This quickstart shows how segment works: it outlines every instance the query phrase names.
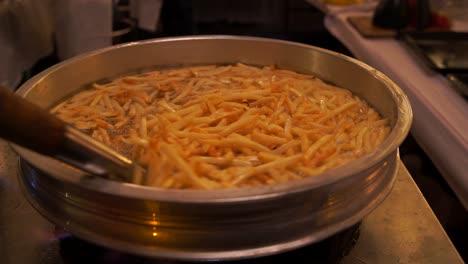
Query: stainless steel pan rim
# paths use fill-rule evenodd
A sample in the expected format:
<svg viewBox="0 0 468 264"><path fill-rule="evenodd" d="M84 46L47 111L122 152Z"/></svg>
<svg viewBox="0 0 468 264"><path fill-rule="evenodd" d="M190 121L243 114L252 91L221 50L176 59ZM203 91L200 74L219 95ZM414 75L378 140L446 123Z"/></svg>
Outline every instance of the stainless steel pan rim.
<svg viewBox="0 0 468 264"><path fill-rule="evenodd" d="M384 116L390 119L392 130L387 139L373 152L357 160L322 174L287 183L251 188L214 190L169 190L97 179L56 161L19 147L13 147L30 166L22 164L21 184L30 202L49 219L79 237L109 247L147 256L191 260L214 260L246 258L277 253L321 240L356 223L380 204L392 189L398 161L398 147L409 132L412 116L408 99L396 85L384 75L367 65L346 56L316 47L284 41L250 37L224 36L200 36L159 39L126 44L91 52L58 64L36 76L21 87L17 93L45 108L50 107L87 84L155 66L179 66L240 62L257 65L275 65L282 68L313 74L320 78L352 91L366 100Z"/></svg>
<svg viewBox="0 0 468 264"><path fill-rule="evenodd" d="M21 188L27 199L33 206L37 210L45 217L79 238L92 242L105 247L110 247L125 252L153 258L158 258L178 260L195 261L238 260L277 254L318 242L336 233L352 226L356 224L360 221L374 209L383 202L393 187L395 180L395 175L398 168L399 156L399 152L395 151L388 159L390 163L384 176L383 182L384 187L380 192L376 193L373 200L350 217L342 221L335 222L327 226L327 228L312 233L299 239L287 241L279 244L270 244L253 248L248 247L222 250L195 250L175 248L165 248L152 245L137 244L103 235L88 228L73 223L73 218L77 215L72 211L76 210L80 214L87 211L80 208L68 209L68 215L57 213L56 209L51 206L51 202L47 200L39 200L45 196L40 194L39 199L32 194L37 195L30 181L33 175L40 172L34 171L34 168L20 160L20 165L23 176L19 178ZM89 213L88 217L92 218L96 216Z"/></svg>
<svg viewBox="0 0 468 264"><path fill-rule="evenodd" d="M89 52L58 64L32 78L19 88L17 93L27 98L29 92L36 84L62 67L68 67L81 60L85 60L89 57L115 50L154 44L196 40L225 40L274 43L281 45L293 46L307 50L313 50L348 61L368 71L373 77L386 85L391 93L393 98L398 104L398 118L389 136L378 149L367 155L345 165L318 175L300 180L274 185L250 188L214 190L180 190L164 189L117 182L90 177L79 172L67 172L74 176L65 179L87 187L111 194L119 193L119 195L141 199L148 199L162 201L197 203L221 203L229 201L248 201L254 199L262 199L294 192L328 185L349 177L367 168L372 167L398 147L407 135L411 124L412 116L411 108L407 97L396 84L383 74L368 65L357 60L341 54L321 48L293 42L254 37L220 36L207 36L164 38L124 44ZM19 147L13 147L26 161L36 165L34 160L42 160L48 164L47 170L49 174L59 177L64 177L64 170L63 165L50 159L41 157L37 154Z"/></svg>

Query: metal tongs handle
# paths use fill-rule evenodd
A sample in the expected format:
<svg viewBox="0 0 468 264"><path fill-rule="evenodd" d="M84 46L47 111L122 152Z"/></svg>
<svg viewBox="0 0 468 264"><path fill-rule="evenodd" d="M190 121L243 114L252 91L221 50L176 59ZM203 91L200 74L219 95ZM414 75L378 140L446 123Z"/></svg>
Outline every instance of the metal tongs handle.
<svg viewBox="0 0 468 264"><path fill-rule="evenodd" d="M69 126L45 110L37 106L7 89L7 88L0 86L0 137L21 146L42 154L55 158L84 171L97 176L105 178L130 182L134 182L135 172L138 166L133 161L122 155L110 148L75 129Z"/></svg>

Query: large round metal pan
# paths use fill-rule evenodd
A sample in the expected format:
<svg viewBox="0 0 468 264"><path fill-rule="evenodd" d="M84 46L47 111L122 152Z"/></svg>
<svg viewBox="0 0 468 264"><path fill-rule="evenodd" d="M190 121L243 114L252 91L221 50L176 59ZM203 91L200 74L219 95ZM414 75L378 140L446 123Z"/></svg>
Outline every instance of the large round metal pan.
<svg viewBox="0 0 468 264"><path fill-rule="evenodd" d="M398 147L407 135L412 119L412 113L407 97L389 78L365 64L343 55L315 47L291 42L259 38L227 36L200 36L194 37L170 38L131 43L91 52L63 62L37 75L22 86L17 93L45 108L49 108L89 84L122 75L158 68L210 64L226 64L240 62L253 65L271 65L304 73L313 74L326 81L350 90L364 99L391 122L392 129L390 135L374 152L343 166L306 179L274 185L253 188L203 191L197 190L168 190L109 181L92 177L56 161L15 146L22 159L20 181L29 200L40 213L78 237L113 248L146 256L190 260L238 259L277 253L319 241L358 222L380 204L389 193L394 182L398 156Z"/></svg>

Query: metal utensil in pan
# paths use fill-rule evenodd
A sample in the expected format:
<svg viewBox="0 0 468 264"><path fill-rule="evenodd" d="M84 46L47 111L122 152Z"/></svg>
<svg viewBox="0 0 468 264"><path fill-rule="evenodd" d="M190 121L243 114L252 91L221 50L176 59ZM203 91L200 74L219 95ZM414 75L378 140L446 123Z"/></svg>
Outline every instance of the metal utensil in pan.
<svg viewBox="0 0 468 264"><path fill-rule="evenodd" d="M138 174L139 166L135 164L132 160L118 153L110 148L86 135L68 125L34 104L14 94L5 88L0 86L0 137L17 144L42 154L55 158L81 170L97 176L105 178L130 182L134 181L134 176Z"/></svg>

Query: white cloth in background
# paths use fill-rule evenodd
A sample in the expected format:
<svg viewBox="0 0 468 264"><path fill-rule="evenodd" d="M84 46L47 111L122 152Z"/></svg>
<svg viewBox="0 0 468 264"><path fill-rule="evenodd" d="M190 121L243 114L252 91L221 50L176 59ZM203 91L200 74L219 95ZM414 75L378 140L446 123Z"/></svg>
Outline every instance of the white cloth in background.
<svg viewBox="0 0 468 264"><path fill-rule="evenodd" d="M49 55L53 52L54 34L59 58L63 60L70 58L85 52L94 50L112 45L112 10L114 1L110 0L0 0L0 63L0 84L14 89L20 83L23 72L31 67L40 59ZM140 28L152 31L156 30L160 15L163 0L131 0L132 8L134 17L138 19Z"/></svg>
<svg viewBox="0 0 468 264"><path fill-rule="evenodd" d="M55 25L58 57L63 60L85 52L105 47L112 45L112 1L108 0L55 0L54 12L56 21Z"/></svg>
<svg viewBox="0 0 468 264"><path fill-rule="evenodd" d="M19 84L23 72L34 64L39 59L52 53L53 49L53 24L50 6L50 0L4 0L0 2L0 84L13 89Z"/></svg>
<svg viewBox="0 0 468 264"><path fill-rule="evenodd" d="M162 6L164 0L130 0L130 9L131 17L137 19L139 28L149 31L154 32L157 30L159 20Z"/></svg>
<svg viewBox="0 0 468 264"><path fill-rule="evenodd" d="M63 60L77 55L81 53L112 45L112 1L108 0L2 0L0 4L0 62L0 84L14 89L20 82L23 72L31 67L40 59L49 55L53 52L54 39L54 32L59 58Z"/></svg>

